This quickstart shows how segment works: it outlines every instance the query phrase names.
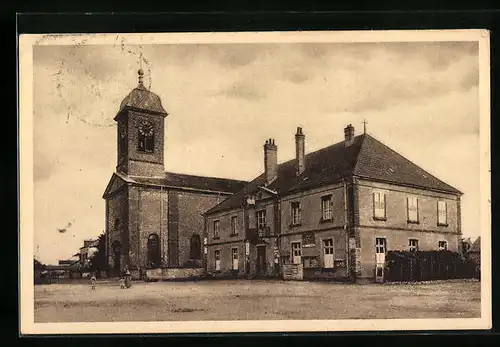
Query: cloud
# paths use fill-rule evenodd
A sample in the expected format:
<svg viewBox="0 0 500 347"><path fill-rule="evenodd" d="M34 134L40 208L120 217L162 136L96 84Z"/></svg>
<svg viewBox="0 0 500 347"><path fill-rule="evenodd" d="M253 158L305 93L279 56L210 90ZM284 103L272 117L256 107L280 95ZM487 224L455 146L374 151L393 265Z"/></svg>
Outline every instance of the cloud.
<svg viewBox="0 0 500 347"><path fill-rule="evenodd" d="M218 93L219 95L223 95L234 98L244 99L250 101L257 101L262 99L266 97L266 95L262 87L258 86L250 81L238 81L234 83L234 84Z"/></svg>

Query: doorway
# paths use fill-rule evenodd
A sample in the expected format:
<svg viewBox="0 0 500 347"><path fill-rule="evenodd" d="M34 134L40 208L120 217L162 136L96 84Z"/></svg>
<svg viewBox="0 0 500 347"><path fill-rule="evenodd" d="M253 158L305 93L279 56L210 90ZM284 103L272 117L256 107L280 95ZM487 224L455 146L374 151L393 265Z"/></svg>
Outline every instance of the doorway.
<svg viewBox="0 0 500 347"><path fill-rule="evenodd" d="M302 262L302 256L301 243L299 242L293 242L291 243L292 253L292 263L295 264L301 264Z"/></svg>
<svg viewBox="0 0 500 347"><path fill-rule="evenodd" d="M375 247L376 260L375 273L375 280L380 283L384 282L385 256L386 258L386 239L384 238L376 238Z"/></svg>
<svg viewBox="0 0 500 347"><path fill-rule="evenodd" d="M113 264L114 262L113 272L115 276L120 276L121 268L121 244L118 240L113 243L112 249L113 253Z"/></svg>
<svg viewBox="0 0 500 347"><path fill-rule="evenodd" d="M256 274L261 276L266 274L267 269L266 256L266 247L267 246L263 245L261 246L257 246L257 255L256 270Z"/></svg>
<svg viewBox="0 0 500 347"><path fill-rule="evenodd" d="M147 250L147 254L148 266L152 268L157 268L161 266L160 244L159 237L157 234L152 234L148 236Z"/></svg>

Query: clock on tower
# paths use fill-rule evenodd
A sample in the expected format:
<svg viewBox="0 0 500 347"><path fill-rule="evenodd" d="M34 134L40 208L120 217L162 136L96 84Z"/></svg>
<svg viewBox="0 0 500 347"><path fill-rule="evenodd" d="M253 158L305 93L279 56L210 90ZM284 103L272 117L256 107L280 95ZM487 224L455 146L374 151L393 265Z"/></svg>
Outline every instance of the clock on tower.
<svg viewBox="0 0 500 347"><path fill-rule="evenodd" d="M139 69L139 83L122 102L117 115L114 120L118 122L118 161L117 170L127 175L148 176L164 176L164 119L168 115L162 106L160 98L145 87L143 83L143 71Z"/></svg>

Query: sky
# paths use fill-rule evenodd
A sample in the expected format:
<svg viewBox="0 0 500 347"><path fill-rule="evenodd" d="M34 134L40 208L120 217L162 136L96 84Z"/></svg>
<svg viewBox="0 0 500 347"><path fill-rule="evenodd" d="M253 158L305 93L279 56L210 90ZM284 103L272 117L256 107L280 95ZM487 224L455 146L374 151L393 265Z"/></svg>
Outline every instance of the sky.
<svg viewBox="0 0 500 347"><path fill-rule="evenodd" d="M113 120L121 101L136 85L141 52L146 85L160 97L167 112L165 135L165 170L173 172L251 180L263 170L263 143L273 137L278 147L278 161L283 162L295 156L295 128L301 126L306 136L306 153L343 140L345 125L352 124L359 135L363 130L363 120L367 122L367 132L434 175L462 191L462 229L464 236L479 236L476 222L479 218L479 67L478 42L309 43L279 43L166 44L131 46L118 42L110 45L34 46L33 55L34 193L35 255L44 263L55 263L76 253L85 239L97 237L105 228L105 206L102 195L116 166L116 124Z"/></svg>

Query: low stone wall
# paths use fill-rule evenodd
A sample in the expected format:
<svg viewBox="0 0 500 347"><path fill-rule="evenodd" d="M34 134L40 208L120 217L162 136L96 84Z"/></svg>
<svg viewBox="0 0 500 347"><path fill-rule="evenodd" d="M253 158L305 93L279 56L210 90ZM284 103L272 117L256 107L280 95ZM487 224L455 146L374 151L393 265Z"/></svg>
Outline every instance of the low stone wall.
<svg viewBox="0 0 500 347"><path fill-rule="evenodd" d="M203 277L205 274L205 270L202 268L160 268L156 269L150 269L146 270L146 280L176 280L197 279Z"/></svg>

